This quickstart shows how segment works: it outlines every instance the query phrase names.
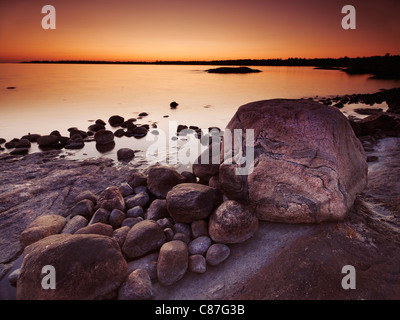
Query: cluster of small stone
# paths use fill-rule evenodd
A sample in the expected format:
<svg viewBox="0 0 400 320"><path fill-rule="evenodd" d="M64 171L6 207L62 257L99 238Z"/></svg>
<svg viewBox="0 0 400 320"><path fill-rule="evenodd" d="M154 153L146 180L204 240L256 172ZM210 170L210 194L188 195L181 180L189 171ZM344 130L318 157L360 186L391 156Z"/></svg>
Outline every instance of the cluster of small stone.
<svg viewBox="0 0 400 320"><path fill-rule="evenodd" d="M97 195L89 191L85 191L77 196L76 203L69 211L66 218L56 215L40 216L20 236L21 245L30 249L31 244L37 244L55 234L98 235L109 237L115 240L127 264L125 277L118 289L118 299L149 299L154 295L152 282L158 281L165 286L172 285L184 277L188 270L195 273L205 273L208 266L215 266L226 260L230 254L230 249L227 244L243 242L253 236L258 227L258 219L248 210L238 202L225 199L218 190L207 185L197 182L198 178L191 172L178 173L175 169L165 166L153 166L145 173L135 170L128 181L118 186L110 186ZM28 273L28 262L21 267L20 273ZM18 285L24 281L24 277L19 276ZM20 289L20 299L25 297ZM62 239L63 244L68 240Z"/></svg>

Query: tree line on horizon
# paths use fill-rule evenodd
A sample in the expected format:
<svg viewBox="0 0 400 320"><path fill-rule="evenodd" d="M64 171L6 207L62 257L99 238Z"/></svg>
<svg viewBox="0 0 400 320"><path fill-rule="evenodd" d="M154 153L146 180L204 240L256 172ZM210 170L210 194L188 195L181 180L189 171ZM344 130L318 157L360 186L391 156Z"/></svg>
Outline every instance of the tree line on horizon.
<svg viewBox="0 0 400 320"><path fill-rule="evenodd" d="M346 56L339 58L291 58L283 59L279 58L271 59L242 59L222 60L200 61L199 60L187 61L178 60L174 61L165 61L161 60L151 61L104 61L82 60L60 60L56 61L44 60L27 61L21 63L52 63L75 64L145 64L168 65L217 65L222 66L226 65L233 66L311 66L323 69L341 69L349 74L372 74L375 78L390 79L400 79L400 55L391 55L388 53L383 56L360 57L350 58Z"/></svg>

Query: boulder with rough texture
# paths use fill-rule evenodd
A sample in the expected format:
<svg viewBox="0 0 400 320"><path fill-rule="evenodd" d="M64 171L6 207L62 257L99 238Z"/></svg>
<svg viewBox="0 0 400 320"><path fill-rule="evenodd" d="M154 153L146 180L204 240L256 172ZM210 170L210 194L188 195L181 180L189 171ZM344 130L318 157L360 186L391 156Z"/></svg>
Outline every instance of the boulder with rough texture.
<svg viewBox="0 0 400 320"><path fill-rule="evenodd" d="M46 237L52 235L59 233L62 231L67 221L64 217L57 215L46 215L39 217L32 222L21 234L19 239L22 246L26 246Z"/></svg>
<svg viewBox="0 0 400 320"><path fill-rule="evenodd" d="M165 166L154 166L149 169L147 183L148 188L152 194L158 197L165 198L168 192L175 186L186 181L186 178L177 172L174 168Z"/></svg>
<svg viewBox="0 0 400 320"><path fill-rule="evenodd" d="M240 166L232 159L241 153L237 153L232 156L232 151L224 145L225 155L219 171L219 177L222 190L228 198L248 203L255 207L257 217L261 220L292 223L314 223L344 219L348 211L353 205L356 195L363 191L367 183L367 166L363 149L345 116L337 109L308 100L275 99L250 103L240 107L229 123L225 132L232 132L236 129L243 130L241 149L246 153L248 171L243 169L240 176L236 170ZM250 133L245 130L254 130L254 143L246 139ZM248 156L254 153L254 163Z"/></svg>
<svg viewBox="0 0 400 320"><path fill-rule="evenodd" d="M248 208L237 202L232 200L228 200L223 203L214 211L209 220L209 233L211 238L214 242L225 243L241 243L252 237L257 231L259 223L256 217Z"/></svg>
<svg viewBox="0 0 400 320"><path fill-rule="evenodd" d="M81 235L61 234L47 237L29 246L25 249L19 278L17 284L17 299L26 300L78 300L107 299L115 297L118 289L123 282L126 276L127 264L122 255L117 242L111 238L99 235ZM56 289L43 289L41 280L43 277L42 268L47 265L53 266L56 272Z"/></svg>
<svg viewBox="0 0 400 320"><path fill-rule="evenodd" d="M149 220L144 220L134 225L127 235L124 243L122 249L123 253L130 259L134 259L142 256L148 253L161 247L165 241L165 236L163 231L159 225L155 221Z"/></svg>
<svg viewBox="0 0 400 320"><path fill-rule="evenodd" d="M179 240L174 240L164 244L160 250L157 266L157 271L158 279L160 283L167 286L173 284L182 279L188 268L188 264L189 260L188 251L187 245L183 242Z"/></svg>
<svg viewBox="0 0 400 320"><path fill-rule="evenodd" d="M173 219L177 222L190 223L196 220L203 219L209 216L216 205L218 205L220 200L215 189L201 184L188 183L184 183L176 186L168 193L166 198L168 211Z"/></svg>
<svg viewBox="0 0 400 320"><path fill-rule="evenodd" d="M99 195L97 207L99 208L103 208L111 212L114 209L118 209L122 211L126 210L125 209L125 203L124 199L121 194L118 187L114 186L112 186L107 188Z"/></svg>

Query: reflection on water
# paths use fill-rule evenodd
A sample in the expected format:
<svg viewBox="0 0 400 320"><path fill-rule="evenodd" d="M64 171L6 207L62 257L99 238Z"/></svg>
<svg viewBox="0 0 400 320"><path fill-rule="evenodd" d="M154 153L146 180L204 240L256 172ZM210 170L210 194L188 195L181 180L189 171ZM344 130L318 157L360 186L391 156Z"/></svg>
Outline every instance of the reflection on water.
<svg viewBox="0 0 400 320"><path fill-rule="evenodd" d="M391 88L399 85L400 81L373 80L364 75L350 76L340 71L328 70L316 70L310 67L258 67L264 72L251 74L211 74L204 72L210 66L150 65L89 65L35 64L0 64L0 137L9 140L15 137L19 138L28 133L48 134L54 130L59 130L63 136L68 136L67 128L74 127L85 130L97 119L107 120L111 115L120 115L126 119L135 118L142 112L148 112L148 116L138 119L136 123L154 125L171 135L176 133L170 131L170 122L174 120L177 124L194 125L205 129L211 126L225 127L239 106L252 101L276 98L302 98L359 93L373 93L382 88ZM145 139L123 138L115 138L115 147L111 150L98 150L95 143L86 143L84 149L75 151L68 150L63 153L81 159L91 157L104 156L116 159L116 151L120 148L129 148L140 151L134 161L142 161L144 153L150 142ZM169 108L172 101L178 102L179 106L175 109ZM32 144L31 152L38 151L36 144ZM16 87L13 91L6 87Z"/></svg>

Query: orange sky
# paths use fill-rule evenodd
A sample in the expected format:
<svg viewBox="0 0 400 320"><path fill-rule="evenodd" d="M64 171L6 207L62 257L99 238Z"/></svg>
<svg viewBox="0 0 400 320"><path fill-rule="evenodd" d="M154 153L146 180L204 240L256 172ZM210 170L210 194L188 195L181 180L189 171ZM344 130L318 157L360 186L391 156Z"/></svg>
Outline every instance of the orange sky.
<svg viewBox="0 0 400 320"><path fill-rule="evenodd" d="M326 0L201 0L112 0L81 1L73 0L0 0L0 61L53 60L121 60L125 61L243 59L250 58L254 59L300 57L304 58L383 55L387 53L400 54L399 40L400 36L400 0L352 0L348 1ZM342 15L341 8L350 3L356 8L357 30L342 30L341 25ZM42 15L41 10L46 3L56 7L56 30L43 30L41 26Z"/></svg>

